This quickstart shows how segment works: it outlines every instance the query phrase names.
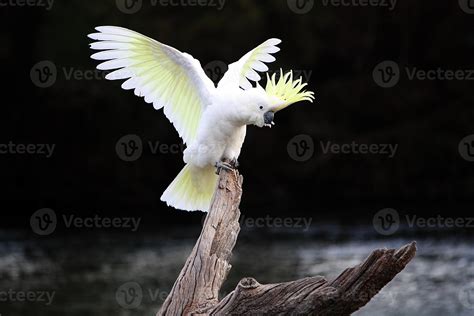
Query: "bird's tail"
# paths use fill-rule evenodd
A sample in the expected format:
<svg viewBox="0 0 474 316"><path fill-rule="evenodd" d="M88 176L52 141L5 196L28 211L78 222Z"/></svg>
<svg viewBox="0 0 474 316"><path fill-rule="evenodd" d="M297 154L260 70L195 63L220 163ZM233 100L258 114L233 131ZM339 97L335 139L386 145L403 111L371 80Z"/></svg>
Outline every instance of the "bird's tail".
<svg viewBox="0 0 474 316"><path fill-rule="evenodd" d="M180 210L193 211L200 210L206 212L209 210L211 202L216 186L218 178L213 167L200 168L188 165L186 165L161 196L161 200L167 203L168 205Z"/></svg>

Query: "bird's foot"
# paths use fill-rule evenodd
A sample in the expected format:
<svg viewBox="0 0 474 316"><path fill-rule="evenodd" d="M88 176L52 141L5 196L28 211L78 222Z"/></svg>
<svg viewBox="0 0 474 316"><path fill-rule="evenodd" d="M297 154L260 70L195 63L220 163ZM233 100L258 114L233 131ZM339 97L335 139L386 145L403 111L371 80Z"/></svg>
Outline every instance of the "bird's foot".
<svg viewBox="0 0 474 316"><path fill-rule="evenodd" d="M225 161L219 161L215 163L216 170L216 174L218 174L219 175L221 170L223 169L228 171L232 171L236 169L235 164L234 165L232 161L229 162Z"/></svg>
<svg viewBox="0 0 474 316"><path fill-rule="evenodd" d="M235 158L231 160L230 163L234 168L235 169L239 168L240 164L238 160L236 159L238 158Z"/></svg>

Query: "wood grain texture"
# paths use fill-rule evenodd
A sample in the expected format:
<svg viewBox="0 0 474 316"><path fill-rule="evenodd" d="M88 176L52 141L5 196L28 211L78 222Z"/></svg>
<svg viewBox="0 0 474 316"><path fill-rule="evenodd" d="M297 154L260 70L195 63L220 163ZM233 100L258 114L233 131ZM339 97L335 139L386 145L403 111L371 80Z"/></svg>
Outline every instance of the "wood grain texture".
<svg viewBox="0 0 474 316"><path fill-rule="evenodd" d="M398 249L376 249L360 264L344 271L330 283L322 276L309 277L289 282L272 284L261 284L251 277L241 279L235 290L219 301L218 297L219 291L231 268L230 258L240 230L239 220L240 214L239 206L242 192L242 179L237 170L229 171L222 168L210 211L206 217L201 234L185 264L170 293L157 315L307 315L349 315L366 304L412 260L416 252L416 244L413 242Z"/></svg>
<svg viewBox="0 0 474 316"><path fill-rule="evenodd" d="M242 178L237 171L228 171L220 170L220 176L210 209L206 217L201 234L196 243L170 293L157 315L186 315L215 306L218 302L218 293L231 268L230 258L240 230L239 220L240 214L239 206L242 192Z"/></svg>
<svg viewBox="0 0 474 316"><path fill-rule="evenodd" d="M414 242L397 250L391 249L379 249L372 252L364 262L352 268L347 269L331 282L320 276L309 277L289 282L274 284L259 284L254 278L245 278L241 280L234 291L228 295L218 304L206 313L212 315L240 315L244 314L265 315L349 315L365 305L390 281L399 273L414 256L416 252L416 246Z"/></svg>

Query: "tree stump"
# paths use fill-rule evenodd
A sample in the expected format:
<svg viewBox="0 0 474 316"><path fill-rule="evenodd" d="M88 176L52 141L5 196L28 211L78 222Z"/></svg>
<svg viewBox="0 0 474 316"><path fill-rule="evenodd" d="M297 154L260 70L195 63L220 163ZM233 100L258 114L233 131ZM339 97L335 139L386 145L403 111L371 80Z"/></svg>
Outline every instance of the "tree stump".
<svg viewBox="0 0 474 316"><path fill-rule="evenodd" d="M230 258L240 230L239 220L240 214L239 206L242 193L242 179L237 170L228 171L222 168L211 207L205 220L201 234L169 294L157 315L239 315L243 314L258 315L266 314L273 315L295 314L300 315L349 315L366 304L411 261L416 252L416 244L413 242L398 249L376 249L361 264L347 269L331 282L320 276L309 277L289 282L273 284L261 284L251 277L241 279L235 290L219 301L218 297L219 291L231 268Z"/></svg>

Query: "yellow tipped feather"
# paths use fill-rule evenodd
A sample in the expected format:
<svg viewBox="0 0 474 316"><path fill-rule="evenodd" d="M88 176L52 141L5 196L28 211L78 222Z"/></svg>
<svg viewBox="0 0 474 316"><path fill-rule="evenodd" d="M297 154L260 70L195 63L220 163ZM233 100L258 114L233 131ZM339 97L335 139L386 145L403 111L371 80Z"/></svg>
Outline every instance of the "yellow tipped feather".
<svg viewBox="0 0 474 316"><path fill-rule="evenodd" d="M213 197L218 178L213 167L198 168L188 165L186 165L165 191L161 197L161 200L167 203L167 205L183 210L190 211L200 210L204 212L208 211Z"/></svg>
<svg viewBox="0 0 474 316"><path fill-rule="evenodd" d="M275 108L275 112L283 109L294 103L301 101L306 101L313 102L314 98L314 92L310 91L301 91L307 84L302 82L302 78L296 79L298 80L293 80L293 70L283 75L283 72L280 68L280 76L278 82L276 79L276 74L273 74L271 78L267 73L267 80L266 91L268 95L277 99L278 106Z"/></svg>

